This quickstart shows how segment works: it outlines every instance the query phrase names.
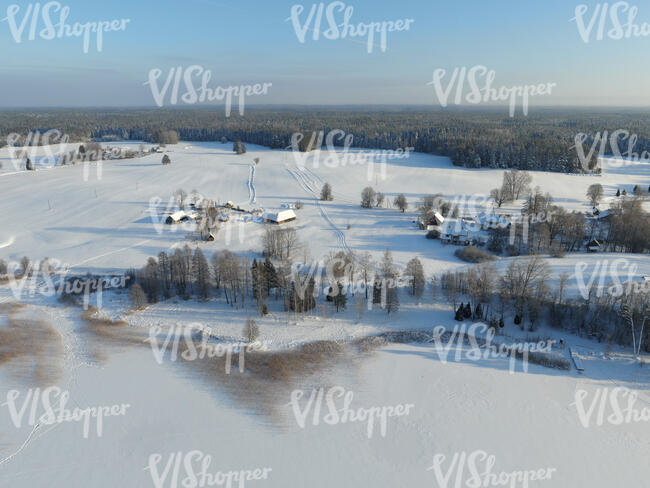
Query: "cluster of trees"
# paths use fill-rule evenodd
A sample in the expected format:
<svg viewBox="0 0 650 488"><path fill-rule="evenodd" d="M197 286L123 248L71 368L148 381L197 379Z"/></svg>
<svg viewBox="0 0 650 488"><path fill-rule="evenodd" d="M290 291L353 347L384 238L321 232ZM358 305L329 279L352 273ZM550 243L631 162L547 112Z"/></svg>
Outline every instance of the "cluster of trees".
<svg viewBox="0 0 650 488"><path fill-rule="evenodd" d="M530 185L532 182L532 177L528 172L524 171L513 170L508 172L504 172L501 188L491 189L490 196L495 202L499 208L505 203L511 202L519 199L519 198L528 194L530 190Z"/></svg>
<svg viewBox="0 0 650 488"><path fill-rule="evenodd" d="M179 140L179 135L177 131L171 130L156 129L146 133L148 134L143 138L143 140L154 143L163 144L177 144Z"/></svg>
<svg viewBox="0 0 650 488"><path fill-rule="evenodd" d="M135 306L140 308L146 304L176 296L186 299L193 297L202 300L212 297L223 297L228 305L235 307L244 307L247 299L253 299L261 316L268 313L268 300L272 298L282 302L285 311L300 313L309 312L318 306L317 297L324 295L325 302L331 302L337 311L345 310L348 305L348 296L354 296L358 315L362 315L368 301L382 308L389 314L399 311L399 287L405 282L407 292L417 298L421 298L426 287L426 280L421 262L416 258L411 259L401 274L395 265L391 253L388 249L376 264L368 253L358 254L353 251L330 253L323 262L318 263L322 268L309 267L305 262L302 266L294 266L294 249L286 251L286 239L293 242L290 229L270 228L265 239L283 243L281 254L266 254L263 260L251 259L226 250L214 253L209 263L200 248L192 250L187 246L172 253L161 252L156 258L150 257L143 268L128 270L129 281L138 285L131 293Z"/></svg>
<svg viewBox="0 0 650 488"><path fill-rule="evenodd" d="M606 241L606 249L612 251L618 252L641 253L650 252L650 215L643 208L643 201L640 197L635 197L616 202L610 211L608 230Z"/></svg>
<svg viewBox="0 0 650 488"><path fill-rule="evenodd" d="M513 170L504 173L502 187L492 190L490 196L499 208L504 203L525 197L521 213L512 223L513 228L498 228L489 230L490 236L487 244L489 250L498 253L504 252L513 255L549 252L561 257L565 252L580 251L585 243L597 237L603 245L602 249L610 251L642 253L650 251L650 215L642 207L644 195L637 185L634 197L618 201L610 209L607 219L589 219L581 212L569 212L562 207L554 204L552 196L548 193L543 193L539 187L531 188L532 179L527 172ZM586 193L588 203L595 208L604 198L604 190L601 184L591 184ZM433 204L426 205L422 209L424 217L430 216Z"/></svg>
<svg viewBox="0 0 650 488"><path fill-rule="evenodd" d="M649 292L628 294L617 297L610 294L598 293L594 282L586 300L568 299L566 291L570 276L566 273L561 274L555 286L550 280L550 270L542 258L536 255L511 262L503 274L497 273L493 263L483 263L463 271L448 272L433 281L433 294L441 293L455 309L455 318L459 320L471 319L485 321L496 328L502 328L507 312L511 315L514 323L524 330L535 331L542 320L547 320L552 326L605 341L626 344L638 343L640 331L638 327L648 315L647 304L650 299ZM650 351L650 334L646 329L640 342L643 350ZM633 335L632 323L637 323L636 335Z"/></svg>
<svg viewBox="0 0 650 488"><path fill-rule="evenodd" d="M643 208L643 199L636 197L618 201L609 210L609 214L606 219L587 219L584 213L575 211L569 212L561 206L554 205L552 197L536 188L525 202L520 220L513 222L510 228L489 229L489 238L487 242L487 249L493 252L514 255L550 252L560 258L564 253L581 251L586 243L595 238L601 242L601 251L636 253L650 253L650 215Z"/></svg>
<svg viewBox="0 0 650 488"><path fill-rule="evenodd" d="M46 110L38 112L4 111L0 116L0 134L25 134L36 128L54 128L69 136L71 141L119 139L174 143L175 139L159 135L166 132L176 132L181 139L197 141L240 140L273 148L290 147L292 134L299 132L306 134L337 129L353 135L353 146L375 149L393 149L413 147L415 151L449 156L456 165L471 167L511 168L565 172L583 172L583 166L576 149L576 134L583 133L588 135L582 143L584 154L588 154L597 134L620 129L637 136L630 149L640 154L650 150L650 125L644 112L612 110L539 109L532 115L511 118L504 115L501 108L451 109L360 109L303 108L249 109L244 117L237 114L226 117L221 109L210 107L195 107L186 109L133 109L64 111L60 110ZM594 151L586 166L594 168L598 151ZM613 154L609 138L605 145L605 154ZM310 144L310 137L303 137L302 144ZM333 144L344 145L345 140L335 140Z"/></svg>
<svg viewBox="0 0 650 488"><path fill-rule="evenodd" d="M331 303L336 311L346 310L352 294L359 317L363 315L367 299L390 314L399 310L400 276L407 285L402 290L421 300L427 285L423 266L417 257L411 259L401 273L395 266L391 252L387 250L378 262L374 262L368 253L358 254L353 251L331 253L325 260L327 271L325 278L305 264L295 267L292 258L272 259L268 254L263 260L251 259L226 250L214 253L209 263L199 248L192 250L186 246L169 254L162 252L156 258L150 258L142 269L129 271L130 279L138 284L131 294L137 307L173 296L204 298L221 297L233 307L244 307L247 299L253 299L261 316L268 313L268 300L273 299L282 303L285 311L296 313L310 312L319 306L320 291L326 282L329 291L320 302L325 315L327 302ZM650 295L647 291L620 295L597 293L596 282L589 291L587 300L567 299L568 274L562 274L554 285L550 278L550 270L545 260L537 254L512 261L502 274L498 272L494 263L484 262L460 271L447 272L431 279L430 288L434 301L440 293L452 306L458 320L484 320L495 328L504 326L509 317L523 330L534 331L544 319L553 326L606 341L630 344L634 341L630 323L641 324L646 316ZM643 350L650 351L650 334L647 329L640 338L634 335L634 340Z"/></svg>
<svg viewBox="0 0 650 488"><path fill-rule="evenodd" d="M379 207L383 205L385 199L385 195L381 192L377 192L371 187L367 187L362 190L361 195L361 207L366 208Z"/></svg>

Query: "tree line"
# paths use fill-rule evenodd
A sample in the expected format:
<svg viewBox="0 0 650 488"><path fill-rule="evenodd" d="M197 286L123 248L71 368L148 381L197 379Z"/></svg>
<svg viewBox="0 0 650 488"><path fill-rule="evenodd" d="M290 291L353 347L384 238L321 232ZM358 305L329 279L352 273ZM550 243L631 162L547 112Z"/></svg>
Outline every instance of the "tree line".
<svg viewBox="0 0 650 488"><path fill-rule="evenodd" d="M353 135L353 146L374 149L393 149L413 147L415 151L447 156L457 165L468 167L512 168L576 173L595 168L597 151L582 162L576 149L576 135L582 133L588 136L581 142L583 154L588 155L599 134L624 129L635 136L631 149L639 154L650 150L650 127L647 114L635 110L579 109L540 109L533 115L509 118L492 108L435 110L429 109L303 108L249 109L244 117L234 113L228 118L217 108L167 109L63 110L45 110L37 112L7 111L0 114L0 132L3 145L9 133L26 134L30 131L56 129L69 136L71 141L98 140L141 140L163 143L174 143L173 131L183 140L199 141L240 140L273 148L290 147L292 134L339 130ZM604 144L604 154L610 154L614 152L609 139ZM333 140L334 145L344 146L345 140Z"/></svg>

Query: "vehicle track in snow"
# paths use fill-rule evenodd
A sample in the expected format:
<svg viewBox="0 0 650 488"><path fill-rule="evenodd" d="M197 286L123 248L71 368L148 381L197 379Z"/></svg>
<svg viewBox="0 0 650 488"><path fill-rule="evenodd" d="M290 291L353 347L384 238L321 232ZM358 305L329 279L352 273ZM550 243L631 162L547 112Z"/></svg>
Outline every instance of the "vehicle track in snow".
<svg viewBox="0 0 650 488"><path fill-rule="evenodd" d="M255 164L251 164L249 172L248 186L249 192L249 204L253 204L257 203L256 200L256 191L254 183L255 175Z"/></svg>
<svg viewBox="0 0 650 488"><path fill-rule="evenodd" d="M351 251L347 243L345 235L341 229L333 222L323 207L320 201L315 183L313 180L305 176L300 170L300 168L293 170L287 166L287 170L306 192L312 195L315 201L317 207L323 218L328 224L335 234L337 241L339 247L346 251Z"/></svg>

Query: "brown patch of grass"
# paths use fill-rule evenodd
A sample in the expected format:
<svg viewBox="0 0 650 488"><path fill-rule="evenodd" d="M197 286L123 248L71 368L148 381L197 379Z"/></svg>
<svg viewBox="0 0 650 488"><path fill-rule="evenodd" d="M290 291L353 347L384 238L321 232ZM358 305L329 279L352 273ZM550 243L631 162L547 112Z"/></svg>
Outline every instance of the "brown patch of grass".
<svg viewBox="0 0 650 488"><path fill-rule="evenodd" d="M101 344L93 343L91 347L91 351L92 359L98 362L104 362L107 360L106 347L111 345L121 347L147 345L143 342L145 338L143 331L140 328L130 327L127 321L121 320L114 320L98 316L99 309L91 306L82 313L81 317L87 325L84 331L92 335L96 339L101 339Z"/></svg>
<svg viewBox="0 0 650 488"><path fill-rule="evenodd" d="M24 305L12 303L0 305L0 311L7 313L8 327L0 327L0 365L7 366L11 377L18 381L29 386L42 387L55 384L60 377L62 372L63 345L60 334L46 321L27 319L17 317L18 313L23 309Z"/></svg>
<svg viewBox="0 0 650 488"><path fill-rule="evenodd" d="M245 351L228 356L199 358L189 361L179 355L179 360L188 376L209 386L218 385L218 390L227 394L232 401L248 410L262 415L274 423L281 423L284 406L289 400L291 390L346 360L348 349L346 344L332 341L320 341L306 344L294 349L282 351ZM240 372L239 362L243 356L244 373ZM230 361L229 374L226 361Z"/></svg>

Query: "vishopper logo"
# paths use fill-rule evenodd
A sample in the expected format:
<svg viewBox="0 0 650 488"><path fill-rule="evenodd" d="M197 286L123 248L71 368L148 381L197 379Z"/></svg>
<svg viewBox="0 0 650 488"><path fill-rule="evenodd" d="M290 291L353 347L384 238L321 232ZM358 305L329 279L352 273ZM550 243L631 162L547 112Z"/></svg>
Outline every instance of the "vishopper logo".
<svg viewBox="0 0 650 488"><path fill-rule="evenodd" d="M9 156L15 171L27 170L48 169L58 166L73 165L83 161L83 180L88 182L90 175L90 167L92 162L96 169L97 180L101 180L103 172L102 161L105 155L111 158L119 158L123 151L115 146L108 151L103 149L99 143L81 144L69 144L69 136L55 129L51 129L45 132L33 131L24 136L17 133L11 133L6 138ZM57 146L55 150L52 146Z"/></svg>
<svg viewBox="0 0 650 488"><path fill-rule="evenodd" d="M291 14L286 20L291 22L299 42L304 45L307 36L307 32L311 30L313 41L319 40L324 15L328 28L322 32L323 38L330 40L362 38L366 38L367 52L372 53L375 46L375 36L378 35L380 51L385 52L387 48L387 34L391 32L408 31L415 19L402 19L394 21L388 21L352 24L351 21L355 7L349 6L338 0L325 5L324 3L313 4L304 20L300 19L306 8L300 4L292 5Z"/></svg>
<svg viewBox="0 0 650 488"><path fill-rule="evenodd" d="M70 14L70 8L56 1L52 1L44 4L36 3L29 3L22 15L22 19L18 18L22 6L15 4L7 6L7 16L1 20L8 22L11 33L16 43L21 43L28 23L30 27L26 38L32 42L37 36L44 40L49 40L83 36L83 52L88 54L93 39L98 53L103 50L104 33L109 32L125 31L130 19L117 19L110 21L102 21L68 24L66 20ZM58 13L58 22L53 21L53 16ZM42 29L38 32L39 20L42 21Z"/></svg>
<svg viewBox="0 0 650 488"><path fill-rule="evenodd" d="M650 25L646 22L639 24L635 23L639 8L624 1L619 1L612 4L604 3L597 3L593 8L592 12L587 16L590 7L584 3L575 7L574 16L570 21L575 21L580 37L586 45L592 38L592 33L597 24L595 35L595 40L600 41L607 37L613 40L628 39L634 37L645 37L650 36ZM626 21L621 21L624 16ZM611 27L606 32L606 27Z"/></svg>
<svg viewBox="0 0 650 488"><path fill-rule="evenodd" d="M262 468L209 472L212 461L212 457L198 450L194 450L186 453L178 452L169 454L163 468L162 463L163 455L159 453L150 454L148 466L143 469L150 471L154 488L176 488L180 486L187 488L192 488L214 486L224 486L228 488L245 488L247 481L267 480L272 468ZM185 476L181 478L183 471Z"/></svg>
<svg viewBox="0 0 650 488"><path fill-rule="evenodd" d="M292 408L296 421L301 429L306 427L308 414L313 410L312 419L312 425L316 426L320 425L324 400L327 413L322 416L324 424L333 425L360 422L366 424L366 432L369 439L374 435L375 423L379 423L379 432L382 437L386 437L388 418L406 416L410 414L410 409L414 408L414 404L398 404L394 406L371 407L367 408L360 407L352 408L352 403L354 399L354 393L341 386L333 386L326 391L322 388L311 390L309 398L302 408L301 401L305 395L304 390L294 390L291 394L291 400L289 404ZM337 399L342 399L342 405L337 404Z"/></svg>
<svg viewBox="0 0 650 488"><path fill-rule="evenodd" d="M471 104L475 105L483 103L509 101L509 117L514 117L518 100L522 104L522 115L528 115L529 98L536 96L550 95L557 83L540 83L536 85L501 86L497 88L491 87L496 77L496 72L482 65L476 65L470 68L464 67L455 67L445 89L443 85L443 80L447 74L447 70L443 68L434 69L432 80L426 85L433 85L438 103L445 108L449 103L449 98L455 86L455 95L453 100L454 105ZM470 87L468 93L465 86L466 81Z"/></svg>
<svg viewBox="0 0 650 488"><path fill-rule="evenodd" d="M228 87L218 86L209 89L209 83L212 76L212 71L199 65L192 65L186 68L180 66L171 68L167 74L164 84L160 88L158 81L163 73L161 69L155 68L150 70L148 80L143 85L149 85L155 102L158 107L162 107L165 103L166 97L169 92L169 104L174 105L179 104L179 92L181 88L181 79L185 87L185 92L180 95L180 102L189 105L208 102L225 101L225 115L230 117L233 99L237 98L239 114L244 115L246 97L266 95L272 83L259 83L252 85L226 86ZM200 79L198 90L195 84L196 79Z"/></svg>
<svg viewBox="0 0 650 488"><path fill-rule="evenodd" d="M101 406L70 409L66 408L70 398L69 391L63 390L57 386L52 386L42 390L38 388L28 390L22 399L18 399L23 395L19 390L10 390L7 394L7 401L0 406L6 406L16 428L20 429L26 420L28 426L36 427L43 425L51 425L72 422L83 422L83 438L89 438L91 425L91 419L95 419L95 430L97 437L103 436L104 419L113 416L124 416L130 404L117 404L109 406ZM25 415L29 408L29 416Z"/></svg>
<svg viewBox="0 0 650 488"><path fill-rule="evenodd" d="M596 261L593 265L583 261L575 263L574 276L581 295L586 301L593 292L598 298L607 295L616 298L638 294L650 293L650 280L646 280L637 277L638 266L624 257L613 260L604 259ZM621 281L621 277L627 274L627 281ZM586 272L590 267L591 269L587 279Z"/></svg>
<svg viewBox="0 0 650 488"><path fill-rule="evenodd" d="M256 351L264 351L269 349L269 343L257 341L249 343L239 342L210 342L211 338L218 337L210 327L206 327L197 322L184 325L179 323L172 326L168 329L163 341L159 343L159 337L163 331L162 327L158 325L149 328L149 337L143 342L149 342L155 359L158 364L164 364L165 354L169 353L168 360L174 362L179 360L192 361L206 358L225 357L225 373L230 375L233 354L238 355L238 366L240 374L245 372L245 353Z"/></svg>
<svg viewBox="0 0 650 488"><path fill-rule="evenodd" d="M583 133L577 133L574 139L575 144L570 149L575 149L584 170L588 171L606 166L612 168L617 168L640 162L650 163L650 153L645 150L640 154L634 150L638 141L638 134L631 134L628 130L619 129L609 134L608 131L598 132L593 136ZM627 140L627 148L623 151L621 151L620 143L623 143ZM591 140L587 153L585 153L585 147L587 142ZM611 152L608 151L608 141Z"/></svg>
<svg viewBox="0 0 650 488"><path fill-rule="evenodd" d="M618 425L650 421L650 407L635 408L639 397L638 393L625 387L616 387L614 388L599 388L592 394L582 388L575 391L574 402L569 405L575 408L580 422L585 429L593 425L602 426L606 423L613 425Z"/></svg>
<svg viewBox="0 0 650 488"><path fill-rule="evenodd" d="M529 352L538 352L547 353L551 351L554 340L534 342L515 342L507 344L497 344L493 343L495 335L494 329L483 323L472 324L468 329L464 323L455 325L453 331L449 332L444 326L436 326L433 330L433 336L431 340L434 344L436 353L442 364L448 363L449 355L455 344L454 361L458 362L462 360L473 361L501 358L509 359L509 374L515 374L517 359L522 359L522 372L528 372ZM479 346L479 340L483 344ZM467 346L465 340L469 341Z"/></svg>
<svg viewBox="0 0 650 488"><path fill-rule="evenodd" d="M441 453L434 455L432 464L426 471L433 471L436 479L436 487L441 488L476 488L494 486L508 486L512 488L528 488L530 481L550 480L557 468L545 468L525 470L503 471L498 472L494 470L497 457L483 450L476 450L470 453L464 451L454 453L446 469L444 466L448 456Z"/></svg>
<svg viewBox="0 0 650 488"><path fill-rule="evenodd" d="M327 131L315 131L310 133L308 139L303 132L292 133L291 144L288 149L291 149L294 160L299 168L305 168L307 161L311 158L311 168L318 169L321 163L328 168L341 168L359 165L367 165L367 177L370 182L375 178L375 167L379 165L379 175L383 181L387 179L387 161L391 159L406 159L414 149L413 147L401 148L393 150L373 150L351 151L354 138L352 134L347 134L341 129ZM326 151L321 150L324 142L326 146Z"/></svg>
<svg viewBox="0 0 650 488"><path fill-rule="evenodd" d="M49 297L56 295L63 296L81 296L84 310L88 309L90 302L90 295L94 294L96 298L95 302L97 308L101 308L103 303L103 290L126 288L128 279L126 275L117 275L97 276L93 275L79 276L67 276L71 268L69 264L56 259L45 259L35 265L30 261L21 263L14 261L7 262L7 275L11 290L15 299L19 301L26 296L32 297L38 295Z"/></svg>

